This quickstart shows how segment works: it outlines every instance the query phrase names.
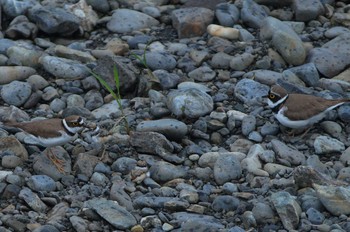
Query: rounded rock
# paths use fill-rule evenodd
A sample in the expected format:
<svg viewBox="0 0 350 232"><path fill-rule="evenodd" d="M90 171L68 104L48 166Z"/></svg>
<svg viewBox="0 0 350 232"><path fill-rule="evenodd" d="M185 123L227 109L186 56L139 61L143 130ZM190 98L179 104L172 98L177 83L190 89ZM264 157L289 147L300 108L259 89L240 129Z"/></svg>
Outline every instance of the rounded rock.
<svg viewBox="0 0 350 232"><path fill-rule="evenodd" d="M183 90L174 90L169 93L167 99L167 105L170 110L174 114L178 116L186 116L191 118L195 118L206 115L213 110L214 105L213 100L211 96L197 89L185 89Z"/></svg>
<svg viewBox="0 0 350 232"><path fill-rule="evenodd" d="M27 182L28 187L37 192L42 191L48 192L55 191L56 188L56 184L54 180L50 177L46 175L34 175L30 177Z"/></svg>
<svg viewBox="0 0 350 232"><path fill-rule="evenodd" d="M161 119L157 120L152 120L144 121L138 124L136 128L136 131L152 131L160 133L166 136L167 138L177 140L177 139L181 139L187 134L188 130L187 125L184 123L175 119Z"/></svg>
<svg viewBox="0 0 350 232"><path fill-rule="evenodd" d="M14 81L10 83L5 85L4 85L2 89L1 90L1 96L4 101L10 105L19 106L23 105L29 98L32 92L32 89L30 84L26 82Z"/></svg>

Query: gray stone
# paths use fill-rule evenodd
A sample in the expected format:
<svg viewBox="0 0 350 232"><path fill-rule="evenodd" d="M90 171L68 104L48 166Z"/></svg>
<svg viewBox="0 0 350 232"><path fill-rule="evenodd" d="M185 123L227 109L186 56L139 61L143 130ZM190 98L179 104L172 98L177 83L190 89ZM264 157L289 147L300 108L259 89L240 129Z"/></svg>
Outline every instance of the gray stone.
<svg viewBox="0 0 350 232"><path fill-rule="evenodd" d="M224 225L217 219L212 216L192 213L181 212L177 212L172 214L175 218L176 220L180 221L181 225L181 231L219 231L223 229L224 229Z"/></svg>
<svg viewBox="0 0 350 232"><path fill-rule="evenodd" d="M178 178L182 178L186 176L187 174L186 170L181 166L176 166L167 162L163 161L159 161L152 165L151 167L149 171L150 171L151 178L158 182L164 182L172 180Z"/></svg>
<svg viewBox="0 0 350 232"><path fill-rule="evenodd" d="M93 9L100 12L105 13L106 13L110 10L110 6L108 0L86 0L86 4L87 3L92 6Z"/></svg>
<svg viewBox="0 0 350 232"><path fill-rule="evenodd" d="M295 32L289 25L279 20L272 17L267 17L262 23L260 34L261 39L268 40L272 39L272 43L277 50L288 63L295 65L302 65L306 57L306 52L302 42L298 35Z"/></svg>
<svg viewBox="0 0 350 232"><path fill-rule="evenodd" d="M58 98L53 99L50 103L50 106L51 110L52 110L57 113L58 112L59 112L66 108L66 103L62 100Z"/></svg>
<svg viewBox="0 0 350 232"><path fill-rule="evenodd" d="M36 70L30 67L22 66L1 66L0 69L0 76L2 76L0 83L1 85L8 84L13 81L18 81L27 79L30 76L36 73ZM1 44L1 40L0 42Z"/></svg>
<svg viewBox="0 0 350 232"><path fill-rule="evenodd" d="M248 115L244 117L242 121L242 127L241 125L242 130L242 134L246 136L248 136L251 132L255 130L256 126L256 120L255 116L251 115Z"/></svg>
<svg viewBox="0 0 350 232"><path fill-rule="evenodd" d="M251 105L255 104L259 104L258 100L260 97L260 99L264 96L266 96L269 91L269 87L265 85L259 83L253 80L249 79L241 79L236 85L234 91L236 97L246 104Z"/></svg>
<svg viewBox="0 0 350 232"><path fill-rule="evenodd" d="M134 10L126 9L118 9L114 11L114 12L111 19L107 24L107 29L111 31L112 32L121 33L125 33L134 31L139 30L145 28L149 28L153 26L157 26L159 23L157 20L150 16L140 12Z"/></svg>
<svg viewBox="0 0 350 232"><path fill-rule="evenodd" d="M230 55L223 52L216 52L212 57L211 61L211 65L213 68L217 68L228 69L230 68L230 63L233 57L233 56Z"/></svg>
<svg viewBox="0 0 350 232"><path fill-rule="evenodd" d="M88 225L86 221L82 218L78 216L71 216L69 219L73 227L76 231L86 231L88 227Z"/></svg>
<svg viewBox="0 0 350 232"><path fill-rule="evenodd" d="M98 198L87 201L84 203L85 207L93 209L98 214L108 222L114 227L117 229L122 230L128 229L135 225L136 225L137 222L133 215L127 211L124 207L120 206L113 201L104 199L104 198Z"/></svg>
<svg viewBox="0 0 350 232"><path fill-rule="evenodd" d="M229 211L235 211L239 205L240 203L239 199L233 196L225 195L216 196L212 204L212 207L214 211L221 211L225 210L226 212Z"/></svg>
<svg viewBox="0 0 350 232"><path fill-rule="evenodd" d="M288 69L290 71L294 73L295 74L309 86L314 86L318 83L320 78L319 77L318 71L314 63L308 63L300 66L295 67Z"/></svg>
<svg viewBox="0 0 350 232"><path fill-rule="evenodd" d="M136 166L137 165L137 161L134 159L127 157L120 157L112 164L111 169L114 171L119 172L125 175L126 174L130 173Z"/></svg>
<svg viewBox="0 0 350 232"><path fill-rule="evenodd" d="M30 22L29 21L27 17L23 15L18 16L12 20L9 26L6 30L5 33L8 38L16 39L23 38L35 38L37 34L38 29L36 25L34 23Z"/></svg>
<svg viewBox="0 0 350 232"><path fill-rule="evenodd" d="M325 10L323 5L321 1L317 0L318 1L312 0L295 0L293 4L293 9L295 13L295 19L298 21L302 21L307 22L311 20L317 19L318 16L324 14Z"/></svg>
<svg viewBox="0 0 350 232"><path fill-rule="evenodd" d="M48 34L59 34L65 36L71 35L79 29L80 21L78 17L62 8L47 7L43 7L38 5L28 10L28 15L29 19L33 22L35 22L39 29L43 31Z"/></svg>
<svg viewBox="0 0 350 232"><path fill-rule="evenodd" d="M301 209L299 205L295 199L288 192L282 191L278 191L280 192L273 193L271 196L271 200L282 222L285 229L290 230L294 230L298 228L299 222L299 218L301 213Z"/></svg>
<svg viewBox="0 0 350 232"><path fill-rule="evenodd" d="M342 214L348 215L350 212L350 190L348 187L338 186L326 185L328 186L315 184L313 186L317 194L317 196L320 200L325 208L332 214L338 216Z"/></svg>
<svg viewBox="0 0 350 232"><path fill-rule="evenodd" d="M49 84L49 83L46 79L39 75L31 75L27 80L28 83L30 83L34 91L35 90L41 90L48 86Z"/></svg>
<svg viewBox="0 0 350 232"><path fill-rule="evenodd" d="M213 80L216 76L216 72L209 67L207 66L202 66L188 73L188 76L193 79L200 82L204 82Z"/></svg>
<svg viewBox="0 0 350 232"><path fill-rule="evenodd" d="M19 157L15 155L6 155L2 157L1 163L2 167L7 168L14 168L23 164L23 160Z"/></svg>
<svg viewBox="0 0 350 232"><path fill-rule="evenodd" d="M169 139L173 139L175 140L182 139L187 133L188 132L187 125L184 123L175 119L160 119L158 120L153 120L143 121L138 124L136 128L136 131L144 132L146 131L150 132L152 131L160 133L164 135Z"/></svg>
<svg viewBox="0 0 350 232"><path fill-rule="evenodd" d="M171 55L167 53L163 52L159 52L153 51L155 52L146 52L145 56L146 58L146 63L148 67L152 70L157 70L159 69L168 71L172 71L176 66L176 62L175 58Z"/></svg>
<svg viewBox="0 0 350 232"><path fill-rule="evenodd" d="M218 20L220 25L228 27L232 27L238 20L239 18L239 11L237 7L233 4L227 3L221 3L217 5L215 11L215 15Z"/></svg>
<svg viewBox="0 0 350 232"><path fill-rule="evenodd" d="M242 174L242 170L240 162L236 156L232 154L225 154L227 155L222 155L218 156L213 168L215 181L220 185L232 180L236 180L240 178Z"/></svg>
<svg viewBox="0 0 350 232"><path fill-rule="evenodd" d="M19 195L19 198L25 201L34 211L42 213L45 213L47 209L47 207L34 192L32 192L29 188L25 187L20 191Z"/></svg>
<svg viewBox="0 0 350 232"><path fill-rule="evenodd" d="M94 172L90 179L90 182L96 185L97 186L106 186L106 184L110 182L108 178L102 173Z"/></svg>
<svg viewBox="0 0 350 232"><path fill-rule="evenodd" d="M39 59L39 63L43 66L45 70L53 75L57 78L62 78L68 80L82 79L82 78L86 77L90 74L89 69L84 65L77 61L64 58L62 58L51 56L44 56Z"/></svg>
<svg viewBox="0 0 350 232"><path fill-rule="evenodd" d="M131 198L124 189L125 189L125 183L123 182L118 181L118 182L113 183L111 188L110 191L110 199L113 200L117 201L118 203L119 204L124 207L128 210L130 211L134 210L133 203L132 199Z"/></svg>
<svg viewBox="0 0 350 232"><path fill-rule="evenodd" d="M253 70L255 71L248 72L243 76L245 77L254 78L254 80L260 83L268 85L272 85L276 83L277 81L278 80L282 78L282 74L278 72L267 70Z"/></svg>
<svg viewBox="0 0 350 232"><path fill-rule="evenodd" d="M262 24L262 22L267 16L268 18L268 14L265 9L254 1L252 0L245 0L247 1L243 1L243 6L241 10L241 18L244 24L248 25L249 27L256 28L260 28Z"/></svg>
<svg viewBox="0 0 350 232"><path fill-rule="evenodd" d="M272 42L277 50L288 63L294 65L301 65L304 61L306 57L306 51L302 43L301 39L293 34L288 34L288 33L284 31L279 30L274 33L274 34L272 38Z"/></svg>
<svg viewBox="0 0 350 232"><path fill-rule="evenodd" d="M260 132L263 136L270 135L277 135L279 131L279 127L276 123L272 124L268 122L266 122L261 128Z"/></svg>
<svg viewBox="0 0 350 232"><path fill-rule="evenodd" d="M4 85L2 89L1 90L1 96L4 101L10 105L19 106L23 105L29 98L32 92L32 89L30 84L26 82L14 81L10 83L5 85Z"/></svg>
<svg viewBox="0 0 350 232"><path fill-rule="evenodd" d="M325 216L320 212L316 209L312 208L309 208L306 212L307 217L309 221L313 224L319 225L322 224L325 218Z"/></svg>
<svg viewBox="0 0 350 232"><path fill-rule="evenodd" d="M85 101L83 97L77 94L72 94L67 97L66 103L68 108L75 107L84 107L85 105Z"/></svg>
<svg viewBox="0 0 350 232"><path fill-rule="evenodd" d="M214 12L208 8L200 7L189 7L173 10L171 15L173 27L177 30L178 37L181 38L193 37L198 36L202 36L206 31L208 25L211 24L214 18Z"/></svg>
<svg viewBox="0 0 350 232"><path fill-rule="evenodd" d="M244 54L237 55L232 58L230 62L230 68L237 71L242 71L248 68L248 66L252 64L254 60L255 56L249 53L242 53Z"/></svg>
<svg viewBox="0 0 350 232"><path fill-rule="evenodd" d="M192 118L196 118L207 114L213 110L213 101L211 96L199 90L195 89L183 89L179 90L174 90L169 93L167 97L167 105L171 112L177 116L184 116Z"/></svg>
<svg viewBox="0 0 350 232"><path fill-rule="evenodd" d="M297 150L292 148L288 146L282 142L274 139L271 142L273 149L278 157L286 161L291 165L291 164L296 165L304 164L305 162L305 155Z"/></svg>
<svg viewBox="0 0 350 232"><path fill-rule="evenodd" d="M37 192L41 191L52 192L50 191L55 191L56 187L56 183L55 182L51 177L44 175L32 175L27 181L27 183L28 187Z"/></svg>
<svg viewBox="0 0 350 232"><path fill-rule="evenodd" d="M320 73L328 77L332 77L344 70L344 68L348 66L350 62L348 58L350 54L350 46L346 43L350 38L350 33L344 33L324 44L322 47L313 49L309 52L308 57L309 62L314 62L316 67Z"/></svg>
<svg viewBox="0 0 350 232"><path fill-rule="evenodd" d="M253 132L249 133L248 138L249 139L255 142L261 142L263 141L263 137L262 136L259 132L255 131L251 131Z"/></svg>
<svg viewBox="0 0 350 232"><path fill-rule="evenodd" d="M175 154L173 154L174 150L174 147L172 143L163 135L159 133L155 132L134 132L133 134L132 132L130 139L130 143L138 152L151 154L156 155L157 155L170 162L178 163L182 163L184 161L184 157L181 157Z"/></svg>
<svg viewBox="0 0 350 232"><path fill-rule="evenodd" d="M255 204L252 210L252 212L258 224L264 224L269 223L274 224L276 221L276 216L272 208L268 204L260 202L259 202Z"/></svg>
<svg viewBox="0 0 350 232"><path fill-rule="evenodd" d="M341 152L345 150L345 146L343 143L336 139L328 137L329 136L319 136L315 138L314 144L315 152L318 154L325 154L335 152Z"/></svg>
<svg viewBox="0 0 350 232"><path fill-rule="evenodd" d="M20 1L14 0L16 1L10 0L5 0L3 1L2 2L2 8L5 14L10 17L13 18L20 15L24 15L28 9L32 8L33 6L37 4L37 2L32 0L26 1Z"/></svg>
<svg viewBox="0 0 350 232"><path fill-rule="evenodd" d="M169 73L168 71L159 69L152 72L158 78L163 89L170 89L175 88L180 81L180 76L174 73Z"/></svg>

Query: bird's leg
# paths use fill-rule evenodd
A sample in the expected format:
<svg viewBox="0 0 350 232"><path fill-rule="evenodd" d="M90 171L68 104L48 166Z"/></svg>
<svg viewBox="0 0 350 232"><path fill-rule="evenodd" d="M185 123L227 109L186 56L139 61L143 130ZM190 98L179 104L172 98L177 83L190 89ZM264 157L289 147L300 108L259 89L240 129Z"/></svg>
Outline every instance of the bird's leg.
<svg viewBox="0 0 350 232"><path fill-rule="evenodd" d="M65 161L61 159L57 158L57 156L53 154L52 150L50 149L52 148L48 148L48 152L46 154L47 156L56 167L57 169L60 173L64 173L65 172L64 167Z"/></svg>
<svg viewBox="0 0 350 232"><path fill-rule="evenodd" d="M309 127L300 135L300 139L301 139L310 131L312 127L311 126Z"/></svg>

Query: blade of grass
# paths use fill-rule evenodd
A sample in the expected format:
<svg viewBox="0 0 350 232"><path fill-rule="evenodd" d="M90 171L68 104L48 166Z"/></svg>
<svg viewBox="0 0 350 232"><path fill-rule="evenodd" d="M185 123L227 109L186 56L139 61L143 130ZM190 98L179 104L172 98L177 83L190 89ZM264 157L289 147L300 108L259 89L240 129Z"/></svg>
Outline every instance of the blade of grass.
<svg viewBox="0 0 350 232"><path fill-rule="evenodd" d="M117 94L118 98L122 98L120 96L120 82L118 70L116 66L114 64L113 70L114 78L116 86L117 92Z"/></svg>
<svg viewBox="0 0 350 232"><path fill-rule="evenodd" d="M118 99L118 97L113 90L105 80L104 80L98 75L92 72L90 72L103 86L107 89L110 94L112 94L112 95L114 99Z"/></svg>

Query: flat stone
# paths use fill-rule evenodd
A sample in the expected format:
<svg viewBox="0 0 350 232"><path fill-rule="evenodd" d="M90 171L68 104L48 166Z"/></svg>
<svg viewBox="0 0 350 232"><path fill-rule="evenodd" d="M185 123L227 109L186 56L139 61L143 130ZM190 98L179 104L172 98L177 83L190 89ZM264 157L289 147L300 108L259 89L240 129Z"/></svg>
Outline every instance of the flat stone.
<svg viewBox="0 0 350 232"><path fill-rule="evenodd" d="M184 123L175 119L160 119L158 120L150 120L141 122L137 125L136 130L137 131L143 132L148 131L148 132L152 131L160 133L166 136L167 138L176 140L178 139L182 139L187 133L188 132L187 125Z"/></svg>
<svg viewBox="0 0 350 232"><path fill-rule="evenodd" d="M93 209L98 214L108 222L114 227L117 229L122 230L128 229L135 225L136 225L137 222L133 215L127 211L124 207L118 205L116 202L102 198L97 199L96 197L96 199L92 199L84 203L85 207Z"/></svg>
<svg viewBox="0 0 350 232"><path fill-rule="evenodd" d="M214 12L206 8L200 7L189 7L187 8L177 9L172 12L172 20L173 26L177 31L179 38L183 38L199 36L203 35L206 31L207 27L212 21L214 18Z"/></svg>
<svg viewBox="0 0 350 232"><path fill-rule="evenodd" d="M134 31L139 30L145 28L149 28L153 26L157 26L159 24L158 20L157 20L150 16L140 12L134 10L126 9L118 9L114 11L114 12L111 19L107 24L107 29L113 32L120 33L125 33Z"/></svg>

